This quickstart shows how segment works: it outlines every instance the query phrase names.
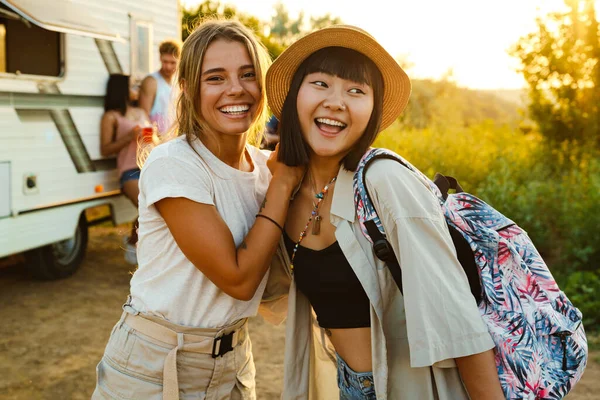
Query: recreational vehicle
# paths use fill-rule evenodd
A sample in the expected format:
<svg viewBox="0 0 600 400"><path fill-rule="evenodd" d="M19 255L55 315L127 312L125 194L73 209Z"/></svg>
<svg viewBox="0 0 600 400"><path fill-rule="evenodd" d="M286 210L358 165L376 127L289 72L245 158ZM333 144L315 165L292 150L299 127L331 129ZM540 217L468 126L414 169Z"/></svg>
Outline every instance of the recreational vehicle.
<svg viewBox="0 0 600 400"><path fill-rule="evenodd" d="M112 72L130 74L135 82L159 67L158 43L167 38L180 38L180 16L178 0L0 0L0 259L19 253L25 254L29 266L38 278L53 279L69 276L79 267L86 249L88 226L98 222L87 218L85 210L102 205L108 206L110 213L107 219L116 224L134 220L137 211L120 191L115 159L101 157L99 129L107 80Z"/></svg>

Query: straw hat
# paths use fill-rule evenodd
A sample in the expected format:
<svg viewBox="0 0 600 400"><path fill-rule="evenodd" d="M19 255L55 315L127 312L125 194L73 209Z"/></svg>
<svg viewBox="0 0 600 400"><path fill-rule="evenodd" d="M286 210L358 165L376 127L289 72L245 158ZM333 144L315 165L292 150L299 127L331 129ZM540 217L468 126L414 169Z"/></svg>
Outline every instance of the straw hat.
<svg viewBox="0 0 600 400"><path fill-rule="evenodd" d="M408 76L391 55L370 35L360 28L348 25L334 25L311 33L296 41L277 58L267 72L266 81L266 90L269 106L276 117L280 119L284 102L290 87L293 76L302 62L313 53L323 48L335 46L348 48L360 52L372 60L377 66L382 74L384 85L383 107L381 129L385 129L397 118L407 105L411 91L411 85Z"/></svg>

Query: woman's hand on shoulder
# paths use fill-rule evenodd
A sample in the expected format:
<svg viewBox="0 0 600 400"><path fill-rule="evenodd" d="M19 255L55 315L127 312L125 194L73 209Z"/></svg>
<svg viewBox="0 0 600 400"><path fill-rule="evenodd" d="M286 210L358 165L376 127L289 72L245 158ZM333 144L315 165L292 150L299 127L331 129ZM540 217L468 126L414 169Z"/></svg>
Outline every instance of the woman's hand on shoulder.
<svg viewBox="0 0 600 400"><path fill-rule="evenodd" d="M304 175L306 169L305 166L299 166L293 167L287 166L282 162L278 160L279 145L277 145L274 151L270 155L267 161L267 165L273 176L272 183L282 184L292 192L300 183Z"/></svg>

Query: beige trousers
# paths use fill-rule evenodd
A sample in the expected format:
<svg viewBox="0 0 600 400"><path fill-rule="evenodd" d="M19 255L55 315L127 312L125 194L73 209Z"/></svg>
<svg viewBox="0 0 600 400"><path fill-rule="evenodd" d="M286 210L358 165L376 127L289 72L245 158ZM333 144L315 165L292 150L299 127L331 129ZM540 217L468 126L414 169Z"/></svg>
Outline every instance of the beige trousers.
<svg viewBox="0 0 600 400"><path fill-rule="evenodd" d="M97 382L92 400L109 399L130 400L135 399L162 400L190 399L211 400L255 400L255 370L247 327L247 319L241 320L229 326L216 329L192 328L179 326L159 318L140 314L125 306L126 310L113 329L103 357L97 367ZM214 339L233 332L233 350L213 359Z"/></svg>

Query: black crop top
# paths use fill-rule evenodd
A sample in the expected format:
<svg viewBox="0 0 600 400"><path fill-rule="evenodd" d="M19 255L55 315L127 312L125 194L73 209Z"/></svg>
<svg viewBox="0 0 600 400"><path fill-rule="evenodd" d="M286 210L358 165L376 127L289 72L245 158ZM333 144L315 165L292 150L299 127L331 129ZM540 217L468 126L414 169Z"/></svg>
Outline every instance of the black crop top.
<svg viewBox="0 0 600 400"><path fill-rule="evenodd" d="M324 328L349 328L370 327L370 302L361 284L344 255L337 241L327 248L320 250L314 250L299 246L294 261L294 276L298 289L307 297L315 311L320 326ZM295 244L284 231L284 239L287 252L291 256Z"/></svg>

